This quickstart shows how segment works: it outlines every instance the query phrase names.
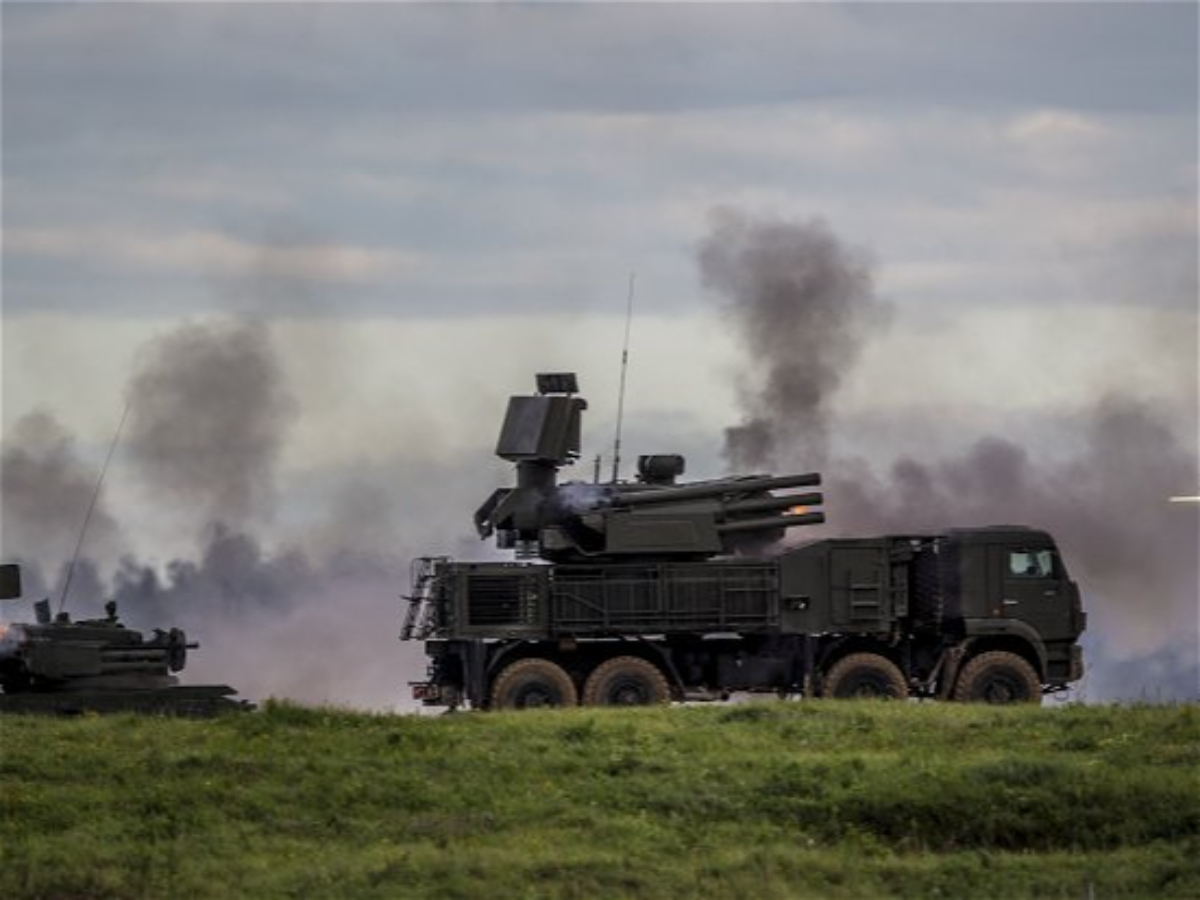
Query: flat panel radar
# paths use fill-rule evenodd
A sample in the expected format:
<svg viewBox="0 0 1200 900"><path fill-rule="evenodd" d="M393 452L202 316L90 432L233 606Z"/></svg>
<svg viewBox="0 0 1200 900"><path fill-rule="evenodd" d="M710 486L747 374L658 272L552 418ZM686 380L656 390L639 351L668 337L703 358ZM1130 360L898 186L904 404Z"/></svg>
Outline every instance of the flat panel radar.
<svg viewBox="0 0 1200 900"><path fill-rule="evenodd" d="M538 388L543 391L564 391L558 393L511 397L496 449L496 455L513 462L534 461L560 465L574 461L580 455L581 413L588 406L582 398L570 396L566 391L577 389L575 377L572 373L538 375Z"/></svg>

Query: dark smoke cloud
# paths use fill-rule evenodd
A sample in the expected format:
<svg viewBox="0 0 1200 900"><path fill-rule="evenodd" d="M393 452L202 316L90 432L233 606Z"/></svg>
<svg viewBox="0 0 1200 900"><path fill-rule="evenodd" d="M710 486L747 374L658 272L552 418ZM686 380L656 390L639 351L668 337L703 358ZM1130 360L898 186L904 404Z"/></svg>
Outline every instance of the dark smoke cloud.
<svg viewBox="0 0 1200 900"><path fill-rule="evenodd" d="M79 539L81 527L97 488L99 469L88 466L79 457L74 440L54 417L45 411L35 411L19 419L6 437L0 458L0 534L3 546L0 552L6 560L25 560L32 564L39 558L69 560ZM106 509L102 495L97 500L86 536L88 553L113 554L120 545L120 531L115 519ZM47 592L40 573L31 569L26 580L30 591Z"/></svg>
<svg viewBox="0 0 1200 900"><path fill-rule="evenodd" d="M744 421L726 431L726 458L737 471L774 467L781 452L801 453L809 465L818 465L826 458L832 396L857 357L867 331L886 317L886 306L874 296L871 268L865 254L842 243L822 220L799 221L751 218L735 209L715 210L712 231L699 245L698 256L703 285L717 292L747 353L747 379L741 386Z"/></svg>
<svg viewBox="0 0 1200 900"><path fill-rule="evenodd" d="M130 407L127 448L146 486L168 501L181 501L195 507L206 521L241 522L270 511L274 492L273 471L296 407L287 390L266 325L260 321L238 320L216 324L200 323L185 325L148 346L128 386L127 396Z"/></svg>
<svg viewBox="0 0 1200 900"><path fill-rule="evenodd" d="M1168 504L1169 495L1192 490L1198 479L1195 446L1187 436L1196 434L1197 406L1181 412L1132 396L1103 395L1064 415L1079 438L1077 450L1052 462L1044 452L995 435L981 435L965 453L940 459L830 459L825 467L830 525L826 530L847 535L936 532L946 528L998 524L1024 524L1045 528L1055 535L1082 590L1091 617L1087 637L1092 667L1089 699L1197 697L1200 525L1195 508ZM815 245L839 259L838 242L822 225L816 240L800 239L809 227L739 218L733 230L721 225L701 246L700 267L706 283L724 292L724 304L744 338L749 373L768 372L758 392L744 395L746 421L733 431L731 462L793 466L814 458L801 430L816 434L824 447L833 391L857 359L857 351L887 311L869 298L869 279L832 277L817 283L843 285L844 290L819 292L825 302L814 305L807 291L771 287L788 281L779 272L806 271ZM818 363L791 363L789 336L802 324L813 342L841 348ZM713 278L713 258L721 260L722 279ZM915 415L911 427L918 437L923 421Z"/></svg>
<svg viewBox="0 0 1200 900"><path fill-rule="evenodd" d="M161 573L156 567L142 564L130 557L123 558L113 580L113 590L126 613L142 621L149 621L166 616L185 616L196 622L218 616L228 618L242 614L284 610L293 604L296 586L310 584L314 577L311 564L299 550L285 549L273 554L266 553L256 538L218 523L209 528L197 560L179 559L170 561Z"/></svg>
<svg viewBox="0 0 1200 900"><path fill-rule="evenodd" d="M121 608L137 625L172 623L202 637L203 646L187 669L189 681L228 681L247 697L283 696L315 702L341 702L383 709L400 699L397 597L404 583L398 558L373 552L386 532L386 491L364 491L355 482L336 492L318 538L301 547L265 525L277 485L277 466L296 407L282 373L272 334L262 321L242 320L224 323L187 325L150 346L130 384L132 455L146 484L198 506L204 517L197 555L158 566L125 558L113 578L112 591Z"/></svg>
<svg viewBox="0 0 1200 900"><path fill-rule="evenodd" d="M263 322L240 320L185 325L144 347L128 388L130 416L116 459L147 491L158 521L175 519L184 531L195 534L195 550L164 561L149 553L121 553L118 521L102 492L83 557L76 563L68 611L77 618L99 615L105 598L117 599L122 620L132 628L181 627L201 643L182 674L185 683L228 683L254 701L271 696L382 709L406 705L407 681L422 677L425 660L419 644L399 644L400 595L407 585L409 554L400 542L429 541L417 550L446 552L454 524L467 531L465 491L484 492L453 458L433 465L402 461L356 468L331 484L307 484L304 505L319 508L296 541L268 515L278 480L277 468L295 406L277 354L277 338ZM5 560L22 562L27 600L57 593L100 468L84 464L68 432L45 414L34 414L6 434L3 448ZM29 609L5 609L7 618L28 619Z"/></svg>
<svg viewBox="0 0 1200 900"><path fill-rule="evenodd" d="M318 559L294 547L267 552L253 535L214 525L195 560L175 559L162 570L125 558L112 581L111 592L128 622L143 628L169 623L200 639L201 647L192 657L185 672L189 683L230 683L244 697L255 699L276 696L317 703L340 703L380 709L393 707L404 698L405 681L420 676L419 646L398 644L399 610L396 597L404 583L402 566L395 557L344 550Z"/></svg>

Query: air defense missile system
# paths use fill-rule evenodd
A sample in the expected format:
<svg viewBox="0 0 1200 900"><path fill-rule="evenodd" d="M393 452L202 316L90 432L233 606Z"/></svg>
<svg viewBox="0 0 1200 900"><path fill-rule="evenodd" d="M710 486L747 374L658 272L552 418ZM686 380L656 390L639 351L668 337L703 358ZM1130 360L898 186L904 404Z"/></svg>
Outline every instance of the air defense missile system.
<svg viewBox="0 0 1200 900"><path fill-rule="evenodd" d="M558 564L605 560L615 562L649 558L700 559L732 553L779 539L787 528L824 522L824 514L809 510L823 501L820 493L774 496L769 491L820 485L819 475L754 476L680 485L675 481L685 470L684 457L670 453L639 458L638 480L631 484L597 484L582 482L557 483L558 471L579 457L582 413L587 401L574 395L577 386L574 374L539 375L539 395L511 397L495 454L516 464L516 487L497 489L473 516L481 538L496 536L498 547L514 550L519 558L541 558Z"/></svg>
<svg viewBox="0 0 1200 900"><path fill-rule="evenodd" d="M780 544L790 529L823 523L821 493L794 491L820 486L819 474L747 475L683 484L684 458L673 454L642 456L635 482L559 482L559 471L580 457L581 414L587 409L573 374L538 375L538 394L511 397L495 453L515 465L516 485L495 490L473 516L477 532L515 554L513 561L462 562L439 556L416 559L401 639L425 641L429 677L413 686L414 697L429 705L500 709L537 706L637 704L722 698L736 691L831 697L922 697L994 702L1033 701L1082 677L1079 638L1085 623L1079 594L1049 533L1020 525L956 529L940 534L901 534Z"/></svg>
<svg viewBox="0 0 1200 900"><path fill-rule="evenodd" d="M48 599L35 603L35 623L0 624L0 712L70 714L130 711L185 716L206 716L229 710L249 709L251 704L234 699L235 689L224 685L182 686L176 674L185 667L188 651L197 648L180 629L157 630L149 637L120 623L115 602L107 603L105 618L73 621L65 612L52 616ZM22 596L19 566L8 564L0 566L0 599L9 600Z"/></svg>

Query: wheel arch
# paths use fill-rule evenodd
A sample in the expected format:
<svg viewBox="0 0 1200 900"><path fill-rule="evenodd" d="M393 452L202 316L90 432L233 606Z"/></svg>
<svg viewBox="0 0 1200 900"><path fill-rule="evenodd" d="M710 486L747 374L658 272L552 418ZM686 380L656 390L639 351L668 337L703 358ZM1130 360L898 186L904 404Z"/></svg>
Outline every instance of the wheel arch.
<svg viewBox="0 0 1200 900"><path fill-rule="evenodd" d="M520 640L504 642L487 655L485 674L489 682L501 671L512 663L527 658L543 658L562 666L562 660L555 644L551 642Z"/></svg>
<svg viewBox="0 0 1200 900"><path fill-rule="evenodd" d="M986 651L1007 651L1025 659L1034 669L1042 683L1046 683L1048 667L1045 646L1036 630L1026 623L1012 620L1004 620L998 628L991 620L967 620L968 650L962 660L962 666Z"/></svg>
<svg viewBox="0 0 1200 900"><path fill-rule="evenodd" d="M815 660L815 671L820 678L840 661L853 654L868 653L883 657L897 666L907 678L908 674L902 654L898 652L897 648L873 637L865 635L848 635L836 639L820 649Z"/></svg>
<svg viewBox="0 0 1200 900"><path fill-rule="evenodd" d="M683 682L671 655L670 648L663 643L642 638L591 642L585 651L587 662L584 680L598 667L609 660L623 656L636 657L642 659L658 668L666 679L674 700L681 700L683 695Z"/></svg>

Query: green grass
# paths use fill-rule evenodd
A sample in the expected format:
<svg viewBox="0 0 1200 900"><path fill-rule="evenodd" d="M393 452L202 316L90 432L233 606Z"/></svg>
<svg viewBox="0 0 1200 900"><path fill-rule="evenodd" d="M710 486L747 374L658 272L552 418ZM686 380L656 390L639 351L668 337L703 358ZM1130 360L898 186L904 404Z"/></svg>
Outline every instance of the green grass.
<svg viewBox="0 0 1200 900"><path fill-rule="evenodd" d="M1200 707L1008 708L811 701L714 707L395 717L269 704L262 712L207 721L117 717L58 720L27 717L0 718L0 897L6 898L496 898L969 898L1200 897Z"/></svg>

